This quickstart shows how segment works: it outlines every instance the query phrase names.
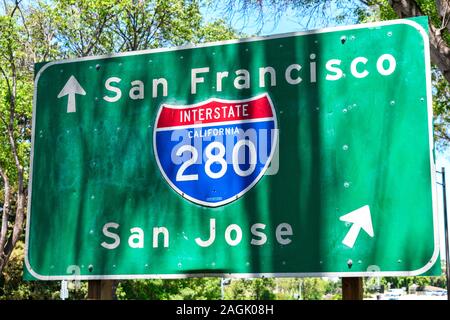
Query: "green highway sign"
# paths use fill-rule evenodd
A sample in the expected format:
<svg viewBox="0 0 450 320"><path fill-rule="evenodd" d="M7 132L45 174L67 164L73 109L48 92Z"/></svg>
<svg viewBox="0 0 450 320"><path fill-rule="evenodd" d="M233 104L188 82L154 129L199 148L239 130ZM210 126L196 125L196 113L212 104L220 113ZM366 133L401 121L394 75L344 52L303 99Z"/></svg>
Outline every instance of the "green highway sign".
<svg viewBox="0 0 450 320"><path fill-rule="evenodd" d="M36 66L33 118L32 159L29 193L25 263L32 277L42 280L77 279L179 278L189 276L329 276L416 275L431 271L439 256L432 127L432 113L429 44L426 18L416 18L176 48L151 50L51 62Z"/></svg>

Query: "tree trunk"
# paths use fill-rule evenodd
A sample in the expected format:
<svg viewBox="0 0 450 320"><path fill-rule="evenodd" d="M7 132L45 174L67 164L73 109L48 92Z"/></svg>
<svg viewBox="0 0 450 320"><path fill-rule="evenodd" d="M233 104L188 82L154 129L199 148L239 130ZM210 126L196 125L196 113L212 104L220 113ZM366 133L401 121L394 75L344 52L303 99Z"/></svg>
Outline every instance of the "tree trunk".
<svg viewBox="0 0 450 320"><path fill-rule="evenodd" d="M1 222L0 237L0 274L7 260L4 254L4 249L6 241L8 226L9 215L10 203L10 190L9 179L6 172L5 173L1 167L0 170L0 174L3 180L4 190L4 200L2 216Z"/></svg>

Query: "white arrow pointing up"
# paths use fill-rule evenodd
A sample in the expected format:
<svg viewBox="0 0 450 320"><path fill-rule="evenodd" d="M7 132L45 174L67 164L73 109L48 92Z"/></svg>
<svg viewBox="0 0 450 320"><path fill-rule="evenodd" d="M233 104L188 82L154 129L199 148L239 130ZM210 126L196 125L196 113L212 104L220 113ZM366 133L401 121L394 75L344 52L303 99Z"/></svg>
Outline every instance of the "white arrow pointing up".
<svg viewBox="0 0 450 320"><path fill-rule="evenodd" d="M342 242L345 245L351 248L353 247L361 229L362 229L371 237L375 236L374 235L371 216L370 209L368 205L362 207L344 215L340 217L340 220L346 222L353 224Z"/></svg>
<svg viewBox="0 0 450 320"><path fill-rule="evenodd" d="M60 98L64 96L68 95L67 113L76 112L76 107L75 94L86 95L86 93L74 76L72 75L58 95L57 98Z"/></svg>

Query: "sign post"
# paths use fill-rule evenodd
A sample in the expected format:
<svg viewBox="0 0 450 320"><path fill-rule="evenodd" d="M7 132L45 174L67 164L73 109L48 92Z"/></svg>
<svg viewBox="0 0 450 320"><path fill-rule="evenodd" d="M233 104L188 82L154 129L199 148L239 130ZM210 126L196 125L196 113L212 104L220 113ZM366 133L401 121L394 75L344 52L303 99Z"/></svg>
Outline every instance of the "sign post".
<svg viewBox="0 0 450 320"><path fill-rule="evenodd" d="M344 277L417 275L432 271L439 254L432 133L431 82L426 18L416 18L274 36L222 42L181 48L162 49L51 62L36 67L32 145L25 264L32 277L43 280L80 279L89 280L215 276L219 277L328 276Z"/></svg>
<svg viewBox="0 0 450 320"><path fill-rule="evenodd" d="M445 250L446 256L446 270L445 268L447 287L447 300L450 300L450 295L449 291L450 285L450 267L449 263L450 259L449 238L448 229L448 220L447 205L446 184L445 171L445 167L441 167L442 179L442 186L443 198L444 220L445 244L446 252Z"/></svg>
<svg viewBox="0 0 450 320"><path fill-rule="evenodd" d="M363 278L361 277L346 277L342 278L342 299L345 300L363 300L363 292L364 294L363 285Z"/></svg>
<svg viewBox="0 0 450 320"><path fill-rule="evenodd" d="M447 300L450 300L450 293L447 291L450 287L450 268L449 264L450 258L449 241L448 228L448 222L447 205L446 182L445 167L442 167L440 172L436 171L441 174L441 183L437 183L442 186L443 203L444 225L444 234L446 263L445 266L446 281L447 293Z"/></svg>
<svg viewBox="0 0 450 320"><path fill-rule="evenodd" d="M89 280L88 283L88 292L87 299L90 300L112 300L114 297L115 288L114 287L114 281L112 280Z"/></svg>

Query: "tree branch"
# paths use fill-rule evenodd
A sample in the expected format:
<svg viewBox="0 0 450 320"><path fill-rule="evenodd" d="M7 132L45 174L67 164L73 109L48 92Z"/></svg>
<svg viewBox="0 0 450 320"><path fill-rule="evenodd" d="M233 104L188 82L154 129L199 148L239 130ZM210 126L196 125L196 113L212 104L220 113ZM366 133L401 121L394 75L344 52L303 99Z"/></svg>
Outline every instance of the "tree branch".
<svg viewBox="0 0 450 320"><path fill-rule="evenodd" d="M109 19L110 19L109 15L105 15L103 20L102 22L96 30L94 35L93 38L90 39L87 49L83 52L83 56L85 56L89 55L94 47L98 42L105 26Z"/></svg>
<svg viewBox="0 0 450 320"><path fill-rule="evenodd" d="M6 73L4 69L3 69L1 65L0 66L0 71L2 74L5 80L7 85L8 91L11 91L11 87L10 85L9 78Z"/></svg>
<svg viewBox="0 0 450 320"><path fill-rule="evenodd" d="M11 86L9 92L9 122L7 128L9 140L11 147L16 166L19 172L22 172L23 170L18 157L15 139L14 138L14 123L15 119L16 99L17 80L16 67L14 61L14 56L11 45L9 42L10 57L11 77Z"/></svg>
<svg viewBox="0 0 450 320"><path fill-rule="evenodd" d="M442 20L441 28L442 30L447 29L450 33L450 4L448 0L435 0L438 13Z"/></svg>

